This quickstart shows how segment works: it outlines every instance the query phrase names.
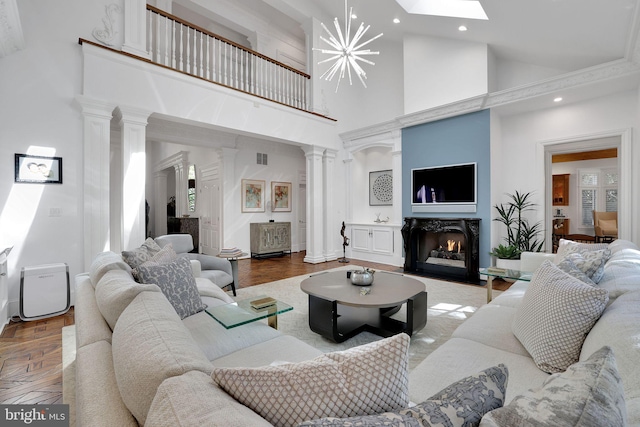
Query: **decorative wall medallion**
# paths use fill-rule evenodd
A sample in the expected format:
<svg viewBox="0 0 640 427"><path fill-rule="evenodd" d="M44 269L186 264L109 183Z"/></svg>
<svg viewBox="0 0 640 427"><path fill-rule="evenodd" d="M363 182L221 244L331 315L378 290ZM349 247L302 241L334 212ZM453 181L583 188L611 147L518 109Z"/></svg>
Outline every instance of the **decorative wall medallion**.
<svg viewBox="0 0 640 427"><path fill-rule="evenodd" d="M392 205L393 201L393 187L392 170L385 170L381 171L370 172L369 183L370 188L369 199L369 205L371 206Z"/></svg>
<svg viewBox="0 0 640 427"><path fill-rule="evenodd" d="M92 33L93 37L100 42L108 46L114 46L115 37L118 33L117 31L116 20L121 10L120 5L113 3L105 6L105 17L102 18L104 29L95 28Z"/></svg>

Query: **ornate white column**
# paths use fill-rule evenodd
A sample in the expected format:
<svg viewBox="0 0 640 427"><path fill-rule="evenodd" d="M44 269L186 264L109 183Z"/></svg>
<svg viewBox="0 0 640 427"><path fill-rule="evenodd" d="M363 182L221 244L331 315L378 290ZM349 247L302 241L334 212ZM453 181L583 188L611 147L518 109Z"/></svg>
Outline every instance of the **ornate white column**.
<svg viewBox="0 0 640 427"><path fill-rule="evenodd" d="M334 188L335 175L334 170L337 150L326 149L324 153L323 162L323 183L324 213L323 217L324 237L323 249L325 261L337 260L336 251L336 238L339 228L336 224L335 218L334 199L332 192Z"/></svg>
<svg viewBox="0 0 640 427"><path fill-rule="evenodd" d="M307 171L307 203L306 210L307 214L306 241L306 255L303 261L311 263L320 263L326 261L323 252L324 237L324 229L323 218L325 211L323 201L325 197L323 189L323 159L324 149L316 146L309 146L302 148L305 152Z"/></svg>
<svg viewBox="0 0 640 427"><path fill-rule="evenodd" d="M137 247L145 241L145 188L146 166L146 128L149 112L135 108L119 106L116 111L118 121L121 131L121 145L122 173L121 177L122 191L122 203L120 223L121 229L121 247L118 251ZM112 217L112 224L117 219Z"/></svg>
<svg viewBox="0 0 640 427"><path fill-rule="evenodd" d="M188 163L185 159L185 161L178 163L174 165L176 189L176 217L178 218L185 214L188 214L188 198L187 194L188 184Z"/></svg>
<svg viewBox="0 0 640 427"><path fill-rule="evenodd" d="M346 194L345 193L346 198L345 217L341 220L347 223L352 222L352 214L353 210L352 203L353 197L351 197L352 185L352 175L353 153L349 151L345 153L346 158L343 161L345 166L344 171L344 175Z"/></svg>
<svg viewBox="0 0 640 427"><path fill-rule="evenodd" d="M392 157L393 197L393 215L392 222L403 224L402 207L402 144L401 131L399 130L393 133L394 142L391 153Z"/></svg>
<svg viewBox="0 0 640 427"><path fill-rule="evenodd" d="M146 44L146 0L124 0L124 41L122 51L145 58L150 58Z"/></svg>
<svg viewBox="0 0 640 427"><path fill-rule="evenodd" d="M112 115L115 105L94 100L81 96L75 98L82 108L83 122L84 175L83 179L84 199L84 268L86 272L95 256L99 253L110 249L110 224L109 217L110 185L110 126Z"/></svg>

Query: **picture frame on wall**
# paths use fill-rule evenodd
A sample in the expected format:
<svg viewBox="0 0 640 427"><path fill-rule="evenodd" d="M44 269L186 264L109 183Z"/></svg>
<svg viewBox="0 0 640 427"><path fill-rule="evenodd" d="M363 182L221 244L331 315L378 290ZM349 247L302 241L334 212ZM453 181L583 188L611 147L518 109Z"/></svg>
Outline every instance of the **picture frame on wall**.
<svg viewBox="0 0 640 427"><path fill-rule="evenodd" d="M393 204L393 177L392 170L382 170L380 171L373 171L369 173L369 206L389 206Z"/></svg>
<svg viewBox="0 0 640 427"><path fill-rule="evenodd" d="M15 183L59 184L62 184L62 157L50 157L15 153Z"/></svg>
<svg viewBox="0 0 640 427"><path fill-rule="evenodd" d="M242 179L241 190L242 212L265 212L265 180L260 180Z"/></svg>
<svg viewBox="0 0 640 427"><path fill-rule="evenodd" d="M291 182L271 182L271 206L273 212L292 212L292 186Z"/></svg>

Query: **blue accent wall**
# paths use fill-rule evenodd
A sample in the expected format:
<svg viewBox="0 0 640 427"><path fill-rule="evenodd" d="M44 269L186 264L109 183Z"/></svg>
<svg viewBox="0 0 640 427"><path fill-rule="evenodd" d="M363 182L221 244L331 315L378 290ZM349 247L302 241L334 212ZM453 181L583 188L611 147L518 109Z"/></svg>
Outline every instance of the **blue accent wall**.
<svg viewBox="0 0 640 427"><path fill-rule="evenodd" d="M480 267L490 266L492 206L490 196L490 110L481 111L402 129L402 209L403 217L466 218L480 218ZM411 169L463 163L477 162L477 213L413 213L411 209Z"/></svg>

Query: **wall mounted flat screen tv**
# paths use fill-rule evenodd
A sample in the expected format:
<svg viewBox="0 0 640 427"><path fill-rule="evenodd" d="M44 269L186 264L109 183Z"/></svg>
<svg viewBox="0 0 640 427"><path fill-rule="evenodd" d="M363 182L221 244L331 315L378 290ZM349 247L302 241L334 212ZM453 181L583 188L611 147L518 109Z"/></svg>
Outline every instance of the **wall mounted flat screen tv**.
<svg viewBox="0 0 640 427"><path fill-rule="evenodd" d="M468 163L411 169L412 208L414 212L475 212L477 200L477 163Z"/></svg>

